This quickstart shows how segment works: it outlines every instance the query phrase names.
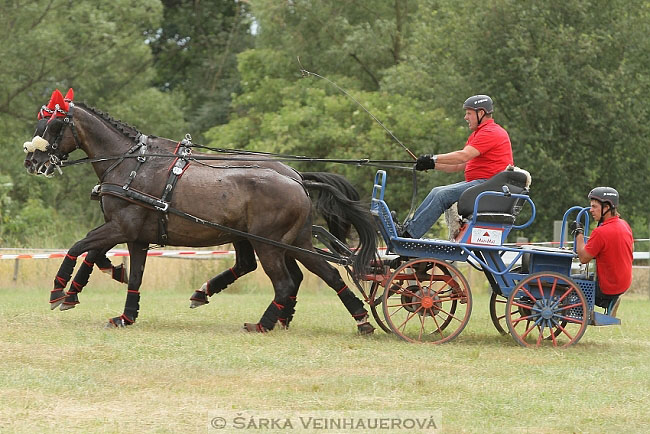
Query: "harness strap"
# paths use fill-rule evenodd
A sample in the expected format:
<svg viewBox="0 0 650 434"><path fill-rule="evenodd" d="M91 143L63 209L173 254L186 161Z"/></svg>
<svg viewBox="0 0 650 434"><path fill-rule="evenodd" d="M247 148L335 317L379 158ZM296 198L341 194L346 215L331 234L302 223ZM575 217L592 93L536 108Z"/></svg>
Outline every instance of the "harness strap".
<svg viewBox="0 0 650 434"><path fill-rule="evenodd" d="M290 251L302 253L323 258L329 262L333 262L342 265L350 265L352 261L350 257L335 257L330 254L326 254L283 243L260 236L209 221L185 212L179 210L170 206L169 203L147 194L133 189L123 190L121 186L114 184L102 183L100 189L100 194L115 196L141 206L143 206L163 212L171 213L196 223L244 238L260 242Z"/></svg>

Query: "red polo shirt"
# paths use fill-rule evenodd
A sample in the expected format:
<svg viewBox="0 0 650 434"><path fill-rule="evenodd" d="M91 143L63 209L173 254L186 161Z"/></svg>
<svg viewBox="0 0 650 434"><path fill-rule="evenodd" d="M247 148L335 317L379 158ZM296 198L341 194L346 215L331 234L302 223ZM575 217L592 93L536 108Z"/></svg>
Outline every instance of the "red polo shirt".
<svg viewBox="0 0 650 434"><path fill-rule="evenodd" d="M598 285L603 293L609 295L615 295L623 293L630 287L632 280L633 242L633 236L630 226L623 220L618 217L612 217L593 230L585 247L587 253L596 259L596 270L598 278Z"/></svg>
<svg viewBox="0 0 650 434"><path fill-rule="evenodd" d="M465 181L472 181L478 179L487 179L504 170L509 165L514 165L512 149L508 133L499 125L495 123L494 119L485 119L469 137L465 146L472 146L480 152L480 155L467 162L465 168Z"/></svg>

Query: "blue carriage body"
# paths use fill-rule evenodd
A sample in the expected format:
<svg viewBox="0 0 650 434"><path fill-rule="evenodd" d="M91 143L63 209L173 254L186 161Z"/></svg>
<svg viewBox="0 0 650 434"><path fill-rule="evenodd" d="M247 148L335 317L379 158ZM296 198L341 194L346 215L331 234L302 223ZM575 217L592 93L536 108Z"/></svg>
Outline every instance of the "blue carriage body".
<svg viewBox="0 0 650 434"><path fill-rule="evenodd" d="M564 311L563 321L584 321L591 325L608 325L621 324L619 319L594 311L596 291L596 283L584 276L572 275L572 265L577 256L574 250L565 247L561 244L559 248L530 246L510 246L504 244L511 230L526 228L534 221L536 210L534 204L525 191L521 194L510 193L506 187L503 191L483 191L476 196L472 215L466 219L464 229L454 241L434 239L413 239L399 236L389 208L384 199L386 184L386 173L381 170L376 173L372 195L371 211L387 247L387 253L406 258L429 258L449 262L469 262L476 268L480 268L485 274L492 287L493 292L507 299L517 287L522 292L521 282L528 282L528 276L539 276L534 284L524 283L523 289L531 299L539 299L543 301L532 306L531 310L537 309L540 324L552 320L554 303L573 303L577 306ZM530 205L532 213L528 221L521 225L514 225L515 216L505 214L506 218L483 218L478 210L481 200L490 200L490 197L512 198ZM577 288L569 298L554 294L558 280L555 276L564 276L563 282L574 283ZM577 219L585 219L588 228L588 208L574 207L566 212L563 219L563 229L571 212L579 211Z"/></svg>

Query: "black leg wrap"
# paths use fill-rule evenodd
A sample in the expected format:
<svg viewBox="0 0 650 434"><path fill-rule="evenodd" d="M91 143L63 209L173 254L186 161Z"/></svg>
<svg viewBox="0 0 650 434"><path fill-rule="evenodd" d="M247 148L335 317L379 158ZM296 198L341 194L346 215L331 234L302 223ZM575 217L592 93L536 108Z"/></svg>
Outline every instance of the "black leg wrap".
<svg viewBox="0 0 650 434"><path fill-rule="evenodd" d="M264 329L269 330L273 329L281 314L282 310L285 307L274 301L273 301L266 310L263 315L259 323Z"/></svg>
<svg viewBox="0 0 650 434"><path fill-rule="evenodd" d="M133 323L137 319L139 311L139 305L140 295L139 291L135 290L128 290L127 297L125 305L124 315Z"/></svg>
<svg viewBox="0 0 650 434"><path fill-rule="evenodd" d="M77 292L81 292L88 282L93 269L94 263L90 262L86 260L83 260L81 265L74 278L71 285L72 285L71 291Z"/></svg>
<svg viewBox="0 0 650 434"><path fill-rule="evenodd" d="M112 279L117 281L121 283L128 283L128 277L126 268L123 263L119 265L114 267L112 267Z"/></svg>
<svg viewBox="0 0 650 434"><path fill-rule="evenodd" d="M359 319L366 315L367 315L367 311L364 307L364 305L362 301L352 293L352 292L346 285L337 293L340 299L348 311L355 319Z"/></svg>
<svg viewBox="0 0 650 434"><path fill-rule="evenodd" d="M287 329L294 316L296 303L297 303L296 297L289 297L289 301L281 311L280 316L278 319L278 325L283 329Z"/></svg>
<svg viewBox="0 0 650 434"><path fill-rule="evenodd" d="M113 266L111 262L105 255L100 255L102 256L97 257L95 261L95 263L101 270L106 269L113 268Z"/></svg>
<svg viewBox="0 0 650 434"><path fill-rule="evenodd" d="M69 255L66 255L60 267L54 280L54 287L51 293L50 298L51 310L56 307L62 302L66 295L64 289L71 277L77 258Z"/></svg>
<svg viewBox="0 0 650 434"><path fill-rule="evenodd" d="M239 278L236 274L231 267L230 269L224 271L207 282L207 295L210 296L216 294L220 292L224 289L230 284Z"/></svg>

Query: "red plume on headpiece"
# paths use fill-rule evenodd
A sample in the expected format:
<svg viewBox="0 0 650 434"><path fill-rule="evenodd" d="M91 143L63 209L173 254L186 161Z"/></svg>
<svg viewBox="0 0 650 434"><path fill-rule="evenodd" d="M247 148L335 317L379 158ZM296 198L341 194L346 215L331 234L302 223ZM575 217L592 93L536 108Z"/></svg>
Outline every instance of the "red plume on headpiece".
<svg viewBox="0 0 650 434"><path fill-rule="evenodd" d="M48 103L47 106L43 106L39 112L38 119L47 118L51 118L54 114L54 117L64 117L69 109L69 102L71 102L74 96L74 92L71 87L64 98L61 92L57 89L54 90ZM58 104L59 110L56 110Z"/></svg>

